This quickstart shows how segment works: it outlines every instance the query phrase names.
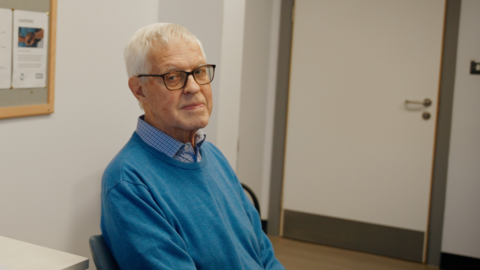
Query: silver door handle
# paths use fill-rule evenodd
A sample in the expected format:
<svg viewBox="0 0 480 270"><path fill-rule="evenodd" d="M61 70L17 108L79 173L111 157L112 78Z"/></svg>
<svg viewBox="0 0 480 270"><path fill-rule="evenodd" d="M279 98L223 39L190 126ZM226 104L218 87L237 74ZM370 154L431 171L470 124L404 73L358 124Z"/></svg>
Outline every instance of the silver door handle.
<svg viewBox="0 0 480 270"><path fill-rule="evenodd" d="M429 99L427 98L422 101L418 101L406 100L405 103L408 104L418 104L422 105L426 107L429 107L432 103L433 102Z"/></svg>

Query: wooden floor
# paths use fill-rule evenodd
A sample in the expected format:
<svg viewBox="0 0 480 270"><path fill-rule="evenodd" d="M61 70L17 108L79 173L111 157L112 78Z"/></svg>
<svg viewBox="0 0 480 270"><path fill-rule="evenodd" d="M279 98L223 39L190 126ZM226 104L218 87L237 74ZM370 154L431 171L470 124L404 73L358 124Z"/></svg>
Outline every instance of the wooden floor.
<svg viewBox="0 0 480 270"><path fill-rule="evenodd" d="M417 263L380 256L359 252L314 244L277 237L270 237L277 258L283 264L287 270L379 270L433 270L438 268L432 267Z"/></svg>

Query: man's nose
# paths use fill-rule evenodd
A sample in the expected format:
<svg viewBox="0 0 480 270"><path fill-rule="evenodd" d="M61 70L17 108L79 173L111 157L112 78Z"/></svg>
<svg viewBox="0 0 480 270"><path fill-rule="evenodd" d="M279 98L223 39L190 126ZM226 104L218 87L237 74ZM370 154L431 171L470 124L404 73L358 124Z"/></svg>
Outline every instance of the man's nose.
<svg viewBox="0 0 480 270"><path fill-rule="evenodd" d="M193 74L188 74L187 77L187 82L184 89L184 93L190 93L194 94L198 92L201 89L199 84L195 81Z"/></svg>

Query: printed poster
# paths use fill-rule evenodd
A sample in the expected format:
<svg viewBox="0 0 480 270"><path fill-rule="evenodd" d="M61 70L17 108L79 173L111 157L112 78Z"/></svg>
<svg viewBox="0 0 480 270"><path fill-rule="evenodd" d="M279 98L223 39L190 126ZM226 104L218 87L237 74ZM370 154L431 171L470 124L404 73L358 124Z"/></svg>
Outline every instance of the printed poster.
<svg viewBox="0 0 480 270"><path fill-rule="evenodd" d="M15 88L34 88L46 86L47 56L48 40L48 17L47 13L17 10L13 10L13 65L12 86Z"/></svg>
<svg viewBox="0 0 480 270"><path fill-rule="evenodd" d="M12 9L4 9L0 8L0 89L11 88L11 71L12 57Z"/></svg>

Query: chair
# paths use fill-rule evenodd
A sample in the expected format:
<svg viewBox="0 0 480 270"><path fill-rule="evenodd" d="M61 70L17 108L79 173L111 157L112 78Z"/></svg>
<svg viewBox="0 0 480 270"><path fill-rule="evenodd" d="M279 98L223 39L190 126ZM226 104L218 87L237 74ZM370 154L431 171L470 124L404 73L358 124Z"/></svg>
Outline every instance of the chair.
<svg viewBox="0 0 480 270"><path fill-rule="evenodd" d="M257 198L254 192L246 185L242 183L241 184L244 190L248 193L251 198L253 202L254 206L260 215L260 206Z"/></svg>
<svg viewBox="0 0 480 270"><path fill-rule="evenodd" d="M101 234L92 236L89 240L90 248L95 266L96 266L97 270L118 270L119 266L112 255Z"/></svg>
<svg viewBox="0 0 480 270"><path fill-rule="evenodd" d="M96 266L97 270L119 270L119 267L105 242L101 234L92 236L89 240L90 248L95 266ZM243 188L250 196L256 209L260 216L260 206L257 198L253 191L249 187L242 183Z"/></svg>
<svg viewBox="0 0 480 270"><path fill-rule="evenodd" d="M258 213L261 218L260 206L257 198L254 192L246 185L242 183L241 184L243 188L250 197L252 201L254 206L258 212ZM266 235L267 232L267 221L265 220L261 220L261 223L262 229Z"/></svg>

